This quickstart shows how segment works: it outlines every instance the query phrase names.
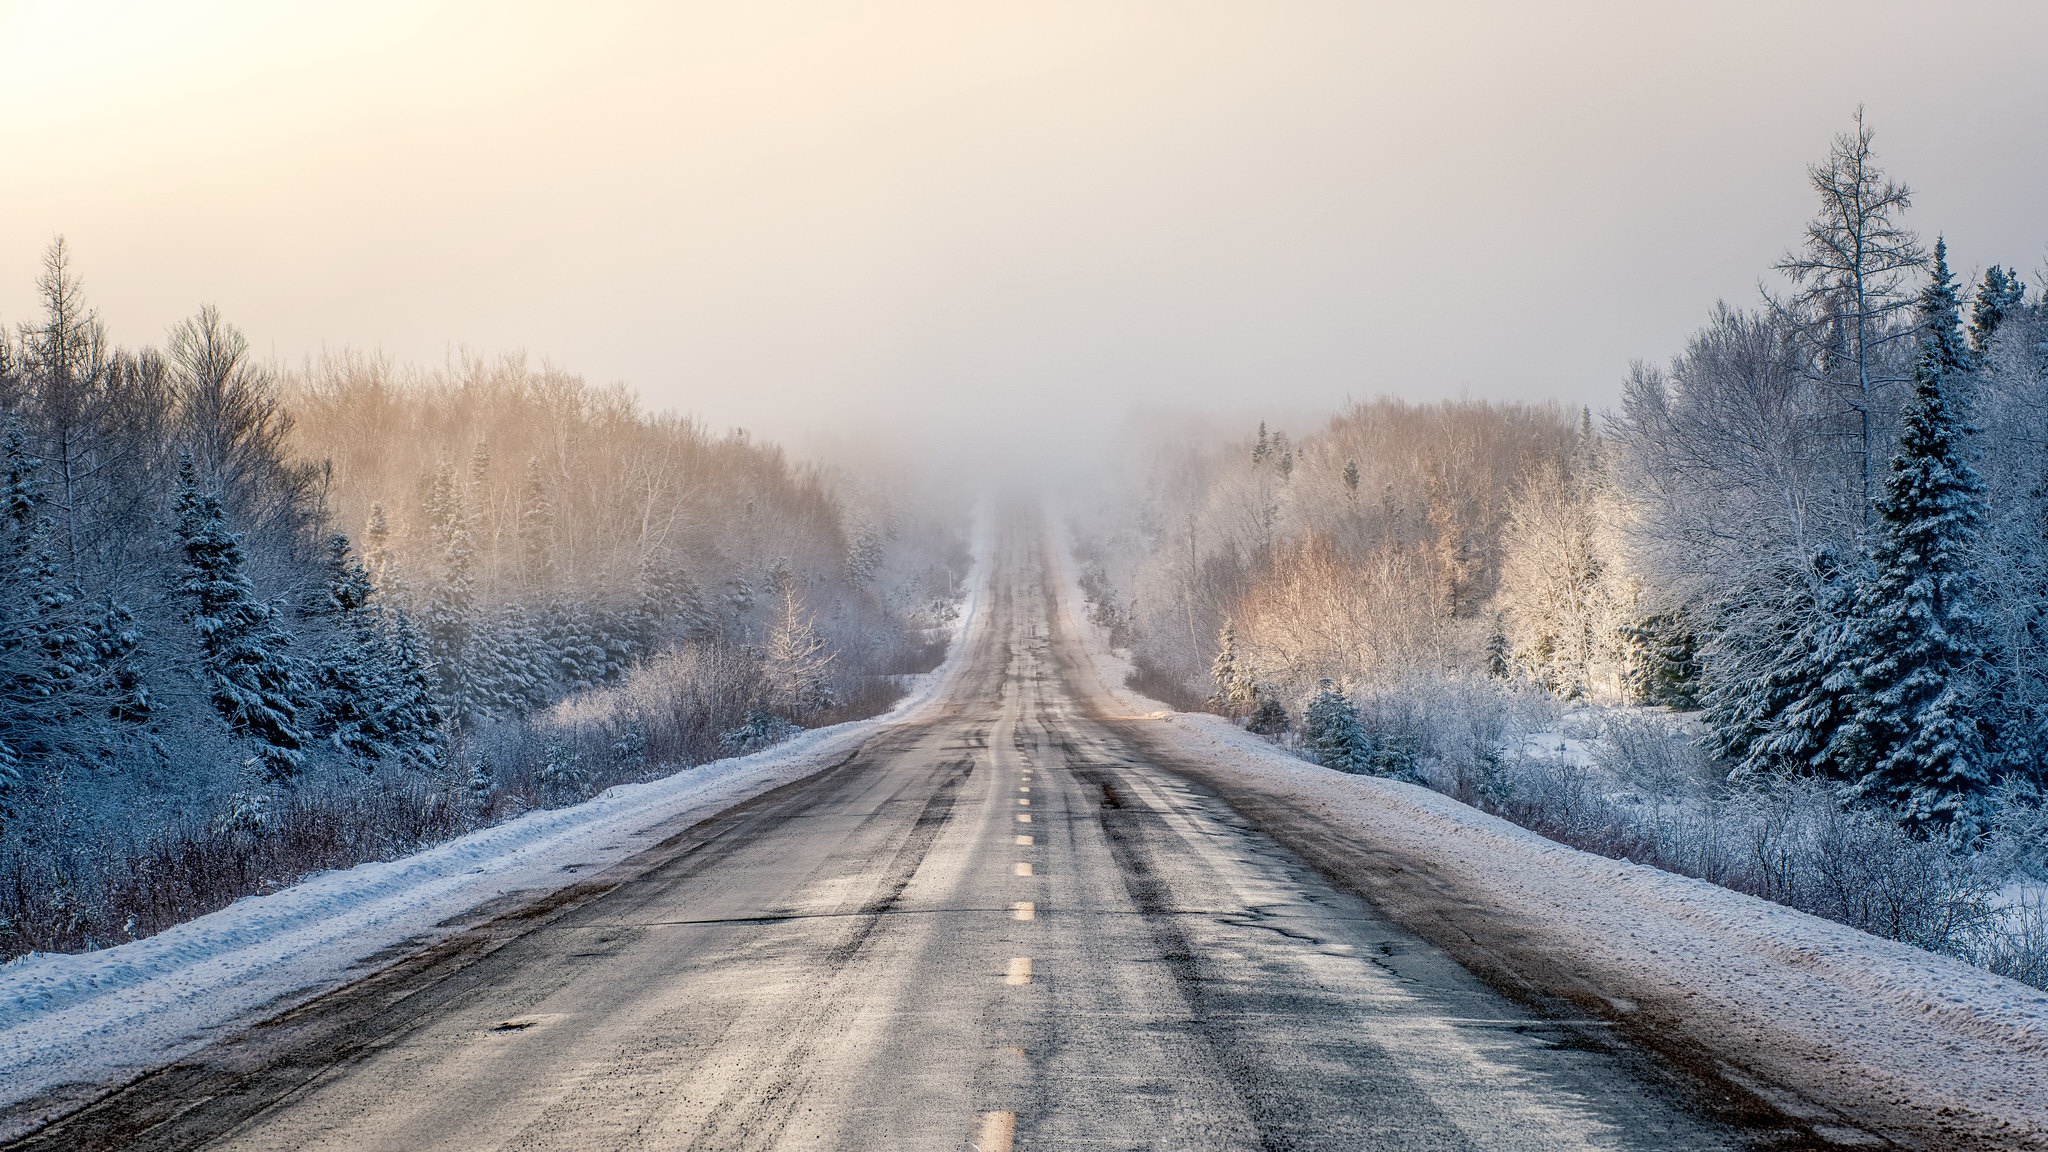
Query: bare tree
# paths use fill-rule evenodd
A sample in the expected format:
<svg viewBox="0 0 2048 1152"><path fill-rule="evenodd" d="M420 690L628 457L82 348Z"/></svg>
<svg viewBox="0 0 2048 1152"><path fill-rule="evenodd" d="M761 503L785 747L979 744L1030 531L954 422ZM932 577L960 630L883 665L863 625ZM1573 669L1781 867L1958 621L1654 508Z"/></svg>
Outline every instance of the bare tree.
<svg viewBox="0 0 2048 1152"><path fill-rule="evenodd" d="M1806 226L1804 245L1775 266L1792 279L1814 376L1844 393L1855 427L1856 524L1867 524L1873 497L1873 459L1883 440L1875 424L1884 390L1911 380L1910 356L1887 354L1914 331L1901 317L1913 304L1906 280L1926 259L1915 235L1899 219L1912 202L1909 187L1889 180L1875 162L1872 133L1859 106L1852 131L1837 136L1825 161L1809 168L1809 178L1821 201L1819 214Z"/></svg>
<svg viewBox="0 0 2048 1152"><path fill-rule="evenodd" d="M35 285L44 311L41 323L22 326L21 335L33 422L42 436L41 454L57 483L55 507L67 568L78 570L85 503L83 492L96 468L93 450L103 391L106 362L104 328L97 314L85 302L80 281L71 270L70 250L63 236L56 237L48 247Z"/></svg>

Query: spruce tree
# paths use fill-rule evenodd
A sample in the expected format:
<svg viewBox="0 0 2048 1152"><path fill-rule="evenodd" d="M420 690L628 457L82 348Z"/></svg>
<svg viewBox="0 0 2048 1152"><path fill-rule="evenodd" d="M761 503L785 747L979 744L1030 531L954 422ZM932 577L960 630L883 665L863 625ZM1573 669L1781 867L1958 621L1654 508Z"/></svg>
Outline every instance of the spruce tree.
<svg viewBox="0 0 2048 1152"><path fill-rule="evenodd" d="M1994 265L1987 269L1973 301L1969 331L1969 343L1972 351L1979 359L1988 351L1992 337L2005 318L2018 311L2024 304L2025 284L2018 274Z"/></svg>
<svg viewBox="0 0 2048 1152"><path fill-rule="evenodd" d="M177 501L178 537L187 570L182 589L190 601L190 619L200 639L201 669L214 709L231 731L254 742L257 751L250 761L273 783L294 776L301 768L306 740L300 717L300 676L286 649L292 642L275 609L258 598L246 574L240 538L226 528L218 495L199 490L189 458L181 464L181 487Z"/></svg>
<svg viewBox="0 0 2048 1152"><path fill-rule="evenodd" d="M1330 678L1320 680L1318 692L1305 709L1302 724L1302 747L1312 761L1322 766L1350 773L1371 772L1373 751L1370 740L1353 701Z"/></svg>
<svg viewBox="0 0 2048 1152"><path fill-rule="evenodd" d="M1217 688L1210 701L1227 715L1235 716L1255 703L1257 695L1255 672L1237 648L1234 624L1227 619L1218 636L1218 650L1211 666L1211 678Z"/></svg>
<svg viewBox="0 0 2048 1152"><path fill-rule="evenodd" d="M1261 693L1257 702L1246 722L1246 731L1259 735L1271 737L1281 736L1291 728L1292 722L1284 706L1270 694Z"/></svg>
<svg viewBox="0 0 2048 1152"><path fill-rule="evenodd" d="M1706 694L1707 718L1714 733L1713 751L1736 761L1733 777L1757 777L1785 770L1840 778L1831 750L1836 733L1857 708L1854 666L1846 649L1856 588L1833 549L1824 545L1814 550L1803 578L1791 577L1780 609L1768 616L1764 633L1743 638L1747 645L1767 652L1763 666L1719 679Z"/></svg>
<svg viewBox="0 0 2048 1152"><path fill-rule="evenodd" d="M439 767L445 743L441 728L448 717L436 699L425 640L406 612L398 609L383 617L392 652L392 676L388 683L389 696L381 708L392 735L392 747L401 764L427 772Z"/></svg>
<svg viewBox="0 0 2048 1152"><path fill-rule="evenodd" d="M1981 696L1975 670L1981 658L1977 594L1970 550L1981 515L1981 484L1967 459L1966 426L1951 397L1973 364L1958 324L1956 291L1945 260L1945 245L1937 243L1931 278L1920 298L1920 345L1913 397L1905 412L1897 451L1878 506L1878 532L1871 552L1876 574L1859 599L1849 646L1859 705L1855 717L1836 734L1837 757L1856 771L1855 793L1891 804L1908 825L1929 831L1950 826L1969 814L1974 796L1988 784L1987 756L1978 717Z"/></svg>
<svg viewBox="0 0 2048 1152"><path fill-rule="evenodd" d="M517 527L522 575L529 587L545 587L552 576L554 536L556 521L553 499L540 458L529 457L520 496L520 509Z"/></svg>
<svg viewBox="0 0 2048 1152"><path fill-rule="evenodd" d="M813 618L806 612L793 580L781 581L783 606L771 629L762 655L772 703L789 719L803 722L836 705L829 669L837 656L823 636L817 632Z"/></svg>
<svg viewBox="0 0 2048 1152"><path fill-rule="evenodd" d="M128 611L110 598L88 607L67 579L57 553L52 519L44 513L38 474L42 462L31 453L24 429L10 420L0 432L0 817L12 814L10 795L27 782L30 767L64 763L93 764L105 759L150 713L150 696L132 662L141 638Z"/></svg>
<svg viewBox="0 0 2048 1152"><path fill-rule="evenodd" d="M355 558L346 537L337 533L328 538L325 587L317 610L335 626L331 649L321 660L314 681L317 707L308 726L312 733L358 759L366 773L387 760L414 767L429 767L438 760L440 714L425 692L425 675L416 650L407 648L390 618L371 602L378 591L363 564Z"/></svg>

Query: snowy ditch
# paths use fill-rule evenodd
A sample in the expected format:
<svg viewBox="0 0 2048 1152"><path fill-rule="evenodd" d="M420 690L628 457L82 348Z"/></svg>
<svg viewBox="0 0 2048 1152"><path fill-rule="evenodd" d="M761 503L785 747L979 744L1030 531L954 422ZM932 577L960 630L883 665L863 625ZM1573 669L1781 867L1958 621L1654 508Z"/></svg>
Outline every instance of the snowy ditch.
<svg viewBox="0 0 2048 1152"><path fill-rule="evenodd" d="M274 893L250 897L142 940L83 954L29 954L0 966L0 1109L63 1085L113 1085L174 1061L237 1028L280 1012L366 974L397 950L417 951L460 930L464 912L508 896L545 894L653 846L681 829L777 787L821 770L889 725L915 720L962 673L971 630L980 623L989 579L987 517L979 516L974 539L974 565L945 659L884 716L807 731L761 752L692 767L653 781L616 786L579 805L532 812L399 859L325 873ZM15 1125L30 1126L50 1117L14 1116Z"/></svg>

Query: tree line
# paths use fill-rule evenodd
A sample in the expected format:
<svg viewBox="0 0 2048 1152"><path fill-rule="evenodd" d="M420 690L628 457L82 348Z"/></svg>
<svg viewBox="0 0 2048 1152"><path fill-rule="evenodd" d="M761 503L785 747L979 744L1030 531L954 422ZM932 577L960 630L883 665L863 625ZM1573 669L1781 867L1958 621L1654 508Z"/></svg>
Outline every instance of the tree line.
<svg viewBox="0 0 2048 1152"><path fill-rule="evenodd" d="M1365 747L1327 726L1339 700L1393 685L1467 676L1534 688L1562 701L1662 705L1702 717L1707 747L1733 779L1819 778L1922 835L1966 842L1983 831L1999 787L2043 780L2048 747L2048 312L2011 268L1994 264L1961 285L1939 237L1930 247L1905 224L1912 192L1883 173L1861 115L1809 174L1820 208L1778 267L1785 287L1745 309L1721 305L1668 367L1634 366L1618 409L1602 417L1543 404L1363 402L1298 442L1262 426L1248 444L1163 444L1146 456L1129 517L1097 524L1083 546L1094 608L1133 648L1142 684L1183 705L1207 704L1274 731L1313 712L1316 742ZM1382 771L1404 763L1399 749L1379 750Z"/></svg>
<svg viewBox="0 0 2048 1152"><path fill-rule="evenodd" d="M929 503L877 470L795 464L775 446L640 408L623 387L601 388L517 357L462 361L436 372L401 370L376 357L343 354L287 372L256 360L244 335L210 306L172 327L161 348L114 348L60 238L47 251L37 281L40 314L0 335L0 954L115 944L313 870L391 855L536 805L573 802L607 785L765 744L801 726L876 712L899 694L898 675L931 666L965 565L961 508ZM628 685L667 702L661 716L624 706Z"/></svg>

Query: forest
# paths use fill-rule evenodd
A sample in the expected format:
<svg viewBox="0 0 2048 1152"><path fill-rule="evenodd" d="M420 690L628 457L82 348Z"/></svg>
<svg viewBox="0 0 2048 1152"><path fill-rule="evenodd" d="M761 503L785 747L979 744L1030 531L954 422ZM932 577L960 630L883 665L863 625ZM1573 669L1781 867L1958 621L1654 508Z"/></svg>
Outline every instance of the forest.
<svg viewBox="0 0 2048 1152"><path fill-rule="evenodd" d="M797 464L775 446L641 408L623 386L601 387L522 358L462 359L430 372L346 353L286 371L257 361L245 336L210 306L172 328L161 348L113 348L60 238L49 248L35 285L42 310L0 340L0 957L110 946L324 870L392 857L530 809L578 802L612 785L771 745L800 729L876 714L902 695L901 678L938 663L967 565L964 504L934 500L883 463Z"/></svg>
<svg viewBox="0 0 2048 1152"><path fill-rule="evenodd" d="M1081 517L1076 546L1092 617L1134 661L1133 686L1177 707L1217 710L1329 767L1421 782L1578 847L1686 873L2048 985L2048 474L2048 307L2013 268L1993 263L1961 279L1940 236L1930 244L1905 224L1912 193L1883 172L1861 117L1808 172L1819 208L1774 270L1783 286L1747 308L1719 304L1668 366L1634 365L1612 412L1482 401L1357 403L1299 439L1264 426L1236 443L1161 442L1134 456L1124 509Z"/></svg>

